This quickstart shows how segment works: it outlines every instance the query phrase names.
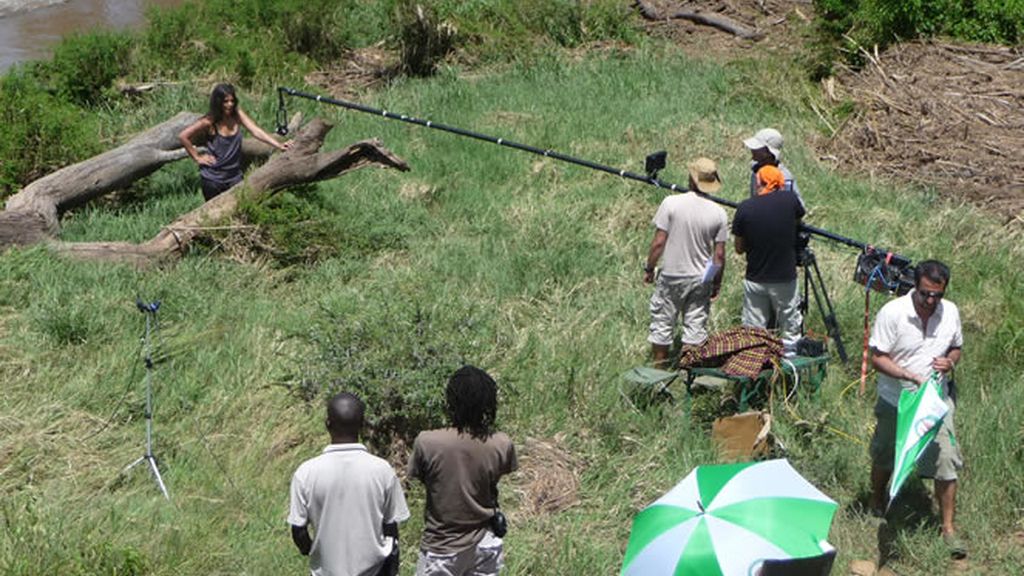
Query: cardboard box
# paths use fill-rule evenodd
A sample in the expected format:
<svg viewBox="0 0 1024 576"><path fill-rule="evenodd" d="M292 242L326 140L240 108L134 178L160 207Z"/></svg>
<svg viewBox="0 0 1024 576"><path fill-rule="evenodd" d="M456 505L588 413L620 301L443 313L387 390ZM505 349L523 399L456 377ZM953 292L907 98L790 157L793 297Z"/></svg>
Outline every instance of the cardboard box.
<svg viewBox="0 0 1024 576"><path fill-rule="evenodd" d="M767 456L771 445L770 431L771 425L771 416L767 412L757 411L752 411L716 419L712 426L712 440L719 450L720 458L724 461L748 461Z"/></svg>

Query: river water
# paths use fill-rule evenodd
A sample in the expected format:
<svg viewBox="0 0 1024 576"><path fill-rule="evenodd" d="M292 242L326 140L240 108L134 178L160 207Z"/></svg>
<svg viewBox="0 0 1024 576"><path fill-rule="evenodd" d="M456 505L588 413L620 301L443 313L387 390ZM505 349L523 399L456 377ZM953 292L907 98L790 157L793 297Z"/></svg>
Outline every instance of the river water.
<svg viewBox="0 0 1024 576"><path fill-rule="evenodd" d="M138 28L144 23L146 9L152 6L172 6L181 4L183 0L0 0L0 72L19 62L50 57L53 45L66 35L98 29Z"/></svg>

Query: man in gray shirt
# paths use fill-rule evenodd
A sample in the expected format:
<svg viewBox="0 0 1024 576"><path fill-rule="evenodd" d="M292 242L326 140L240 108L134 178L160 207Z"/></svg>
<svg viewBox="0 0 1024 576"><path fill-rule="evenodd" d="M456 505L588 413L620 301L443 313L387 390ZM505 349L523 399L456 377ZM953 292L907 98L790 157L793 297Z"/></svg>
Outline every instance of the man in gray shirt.
<svg viewBox="0 0 1024 576"><path fill-rule="evenodd" d="M644 282L649 284L655 281L654 269L660 258L664 260L650 302L651 317L648 340L652 346L652 358L656 367L665 367L677 319L682 318L683 330L681 339L683 346L701 346L708 338L707 325L711 301L719 293L725 265L725 245L728 238L728 221L725 210L704 195L717 193L721 185L715 162L707 158L698 158L689 165L689 191L670 195L663 199L652 221L655 230L644 269Z"/></svg>

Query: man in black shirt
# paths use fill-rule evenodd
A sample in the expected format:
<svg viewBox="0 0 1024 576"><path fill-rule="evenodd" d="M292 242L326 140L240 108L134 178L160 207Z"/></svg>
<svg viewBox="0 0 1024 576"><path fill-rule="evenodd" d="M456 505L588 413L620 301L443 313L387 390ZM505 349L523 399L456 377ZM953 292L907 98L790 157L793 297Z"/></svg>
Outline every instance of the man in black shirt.
<svg viewBox="0 0 1024 576"><path fill-rule="evenodd" d="M732 226L736 252L748 256L744 285L743 325L768 328L769 318L774 315L787 356L795 354L796 342L800 338L801 314L799 309L800 297L797 284L796 234L805 211L797 196L786 186L782 172L776 166L766 165L757 172L757 195L742 202L737 209Z"/></svg>

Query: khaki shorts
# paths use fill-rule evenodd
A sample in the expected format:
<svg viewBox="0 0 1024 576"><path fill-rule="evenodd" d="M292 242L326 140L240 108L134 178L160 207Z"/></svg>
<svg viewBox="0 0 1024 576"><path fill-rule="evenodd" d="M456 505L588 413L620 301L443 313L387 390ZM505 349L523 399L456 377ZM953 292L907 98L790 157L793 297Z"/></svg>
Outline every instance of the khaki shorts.
<svg viewBox="0 0 1024 576"><path fill-rule="evenodd" d="M503 567L504 563L502 539L487 531L483 539L475 546L457 553L443 554L420 550L416 568L415 576L497 576Z"/></svg>
<svg viewBox="0 0 1024 576"><path fill-rule="evenodd" d="M712 291L712 283L702 283L700 277L667 278L659 275L655 290L650 299L650 311L651 317L648 341L654 345L671 346L673 339L673 333L678 317L682 318L683 327L681 340L683 344L702 345L708 338L707 325L710 309L710 299Z"/></svg>
<svg viewBox="0 0 1024 576"><path fill-rule="evenodd" d="M958 478L957 471L963 468L963 459L955 434L954 421L955 405L951 400L946 399L949 411L942 421L938 433L919 458L917 466L918 476L944 481L952 481ZM893 467L896 431L897 407L879 399L875 407L877 422L870 446L872 461L879 469L892 471Z"/></svg>

